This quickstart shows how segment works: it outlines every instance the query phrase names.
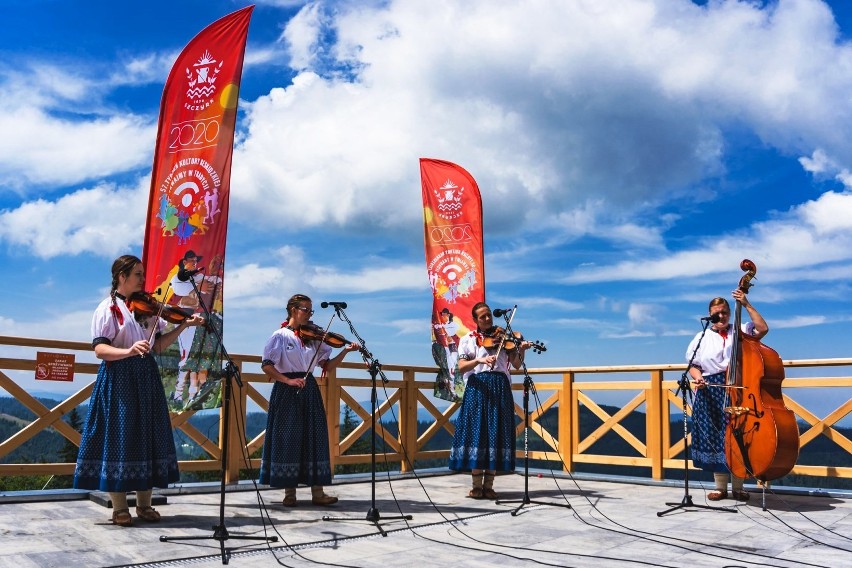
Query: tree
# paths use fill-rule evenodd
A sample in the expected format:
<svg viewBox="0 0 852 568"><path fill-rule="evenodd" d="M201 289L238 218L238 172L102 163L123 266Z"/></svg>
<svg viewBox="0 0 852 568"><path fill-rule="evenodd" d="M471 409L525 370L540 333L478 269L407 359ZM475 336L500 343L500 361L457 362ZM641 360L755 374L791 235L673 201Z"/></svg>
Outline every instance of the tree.
<svg viewBox="0 0 852 568"><path fill-rule="evenodd" d="M79 449L77 445L66 439L63 446L58 453L59 460L63 463L76 463ZM55 476L49 484L54 488L69 488L73 487L73 475L67 475L65 476ZM76 408L73 408L68 415L67 422L76 432L82 432L82 420Z"/></svg>

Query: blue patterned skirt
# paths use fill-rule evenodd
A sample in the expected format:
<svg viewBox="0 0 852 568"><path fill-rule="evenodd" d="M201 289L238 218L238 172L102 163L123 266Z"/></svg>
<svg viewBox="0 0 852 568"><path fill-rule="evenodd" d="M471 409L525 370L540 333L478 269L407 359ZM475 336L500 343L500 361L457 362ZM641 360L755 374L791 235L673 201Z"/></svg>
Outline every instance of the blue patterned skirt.
<svg viewBox="0 0 852 568"><path fill-rule="evenodd" d="M504 373L493 371L471 374L468 379L462 403L455 425L455 431L448 468L455 471L483 470L514 471L516 447L515 426L516 422L511 388L511 384Z"/></svg>
<svg viewBox="0 0 852 568"><path fill-rule="evenodd" d="M692 411L692 439L691 456L694 467L717 473L729 473L725 454L725 435L728 419L723 409L726 403L726 388L696 388ZM704 377L707 384L713 384L720 385L725 383L726 377L724 372Z"/></svg>
<svg viewBox="0 0 852 568"><path fill-rule="evenodd" d="M327 485L331 483L331 468L326 417L319 387L312 375L308 375L304 386L301 390L277 381L272 389L259 479L260 483L275 487L291 488L301 484L312 485Z"/></svg>
<svg viewBox="0 0 852 568"><path fill-rule="evenodd" d="M90 401L78 455L74 479L74 488L117 492L123 492L163 487L180 480L169 413L156 361L151 355L143 357L133 356L119 360L101 363Z"/></svg>

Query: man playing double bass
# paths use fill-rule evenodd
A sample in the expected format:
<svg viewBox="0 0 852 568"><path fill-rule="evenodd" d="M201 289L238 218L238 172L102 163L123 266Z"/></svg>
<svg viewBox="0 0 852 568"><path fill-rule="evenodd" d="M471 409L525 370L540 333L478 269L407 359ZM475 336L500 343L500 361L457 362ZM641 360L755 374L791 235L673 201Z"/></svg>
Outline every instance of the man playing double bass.
<svg viewBox="0 0 852 568"><path fill-rule="evenodd" d="M731 310L729 303L725 298L717 297L709 302L709 314L711 323L710 333L699 333L694 337L686 351L686 358L689 362L696 352L688 371L696 390L692 416L692 459L694 466L714 473L715 489L706 496L710 501L718 501L728 497L728 484L730 479L733 498L738 501L748 501L749 495L743 488L744 479L731 475L727 463L725 451L725 438L727 419L724 411L727 395L726 388L708 388L708 385L725 385L727 370L731 360L734 328L730 322ZM759 340L767 334L769 329L765 320L749 301L742 289L733 290L732 296L747 310L751 321L741 325L742 332Z"/></svg>

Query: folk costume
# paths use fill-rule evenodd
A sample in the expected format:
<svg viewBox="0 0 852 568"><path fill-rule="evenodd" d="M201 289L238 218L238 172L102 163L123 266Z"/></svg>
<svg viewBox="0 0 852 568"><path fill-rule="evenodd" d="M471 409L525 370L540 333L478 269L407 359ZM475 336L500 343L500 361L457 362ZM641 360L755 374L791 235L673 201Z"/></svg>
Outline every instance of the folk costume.
<svg viewBox="0 0 852 568"><path fill-rule="evenodd" d="M725 453L725 435L728 419L724 411L727 395L726 389L708 385L725 385L727 369L731 359L734 326L730 324L721 330L711 329L705 334L698 333L690 343L686 352L687 362L691 359L699 341L701 342L692 363L701 373L708 386L696 389L693 403L691 423L692 442L691 447L691 458L694 466L713 473L721 496L727 495L726 486L730 474ZM743 494L743 479L732 476L734 494ZM755 325L750 322L741 326L744 334L755 335ZM717 500L714 495L710 500Z"/></svg>
<svg viewBox="0 0 852 568"><path fill-rule="evenodd" d="M303 341L296 330L284 326L272 334L264 347L262 366L271 365L279 372L290 378L306 377L305 386L300 389L276 380L271 393L265 439L260 472L260 483L291 490L294 496L296 485L303 484L313 487L320 486L319 495L323 494L321 486L331 483L331 467L326 416L320 390L309 365L322 366L329 360L332 349L329 345L315 341Z"/></svg>
<svg viewBox="0 0 852 568"><path fill-rule="evenodd" d="M492 371L486 364L479 364L465 374L466 388L455 426L455 431L448 468L455 471L485 470L494 471L514 471L516 446L515 431L515 417L509 370L509 354L502 348ZM473 331L463 337L459 345L459 360L472 360L492 354L497 348L487 349L479 344L482 337L480 331Z"/></svg>
<svg viewBox="0 0 852 568"><path fill-rule="evenodd" d="M112 492L149 491L154 487L164 488L180 479L168 408L157 363L151 354L101 362L90 401L81 441L74 477L74 488ZM120 348L128 348L138 341L148 339L151 331L137 321L120 294L116 293L101 302L94 313L91 328L94 346L104 343ZM146 325L156 325L159 334L166 322L158 318L150 318Z"/></svg>

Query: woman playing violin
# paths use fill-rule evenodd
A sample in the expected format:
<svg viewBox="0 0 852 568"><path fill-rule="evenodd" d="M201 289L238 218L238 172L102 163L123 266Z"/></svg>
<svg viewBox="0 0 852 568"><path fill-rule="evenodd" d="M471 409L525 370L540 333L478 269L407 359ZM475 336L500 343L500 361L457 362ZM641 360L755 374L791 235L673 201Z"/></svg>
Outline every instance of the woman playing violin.
<svg viewBox="0 0 852 568"><path fill-rule="evenodd" d="M465 375L466 389L456 422L454 438L449 461L449 469L457 471L472 471L472 487L467 496L476 499L498 499L492 485L497 471L514 471L516 447L515 432L515 414L508 366L510 362L514 368L521 368L525 351L533 344L523 341L516 341L514 350L507 351L500 340L494 337L495 328L490 307L485 302L478 302L472 309L472 314L478 328L464 336L459 345L459 371Z"/></svg>
<svg viewBox="0 0 852 568"><path fill-rule="evenodd" d="M296 488L299 483L311 486L313 504L330 505L338 501L337 497L325 494L323 487L331 482L331 469L326 416L319 388L312 372L314 366L319 366L326 372L338 366L346 354L360 348L356 343L346 344L338 355L331 359L332 348L328 343L302 337L300 327L308 325L313 312L311 298L297 293L287 303L288 320L268 340L263 350L262 369L269 379L275 381L270 398L267 427L260 472L260 483L285 489L283 504L291 507L297 505Z"/></svg>
<svg viewBox="0 0 852 568"><path fill-rule="evenodd" d="M727 419L724 411L726 396L726 388L709 388L708 385L725 385L726 375L732 354L731 346L734 327L730 322L731 308L726 298L718 297L709 302L709 314L712 321L719 320L710 327L711 333L696 335L686 350L686 360L690 361L700 339L700 345L691 366L688 371L696 390L692 416L692 442L691 455L694 466L714 473L715 489L706 496L714 502L728 497L728 482L731 481L733 498L739 501L747 501L750 495L743 490L744 479L731 476L725 454L725 434ZM768 326L764 319L749 301L746 294L738 288L731 294L748 312L751 322L742 325L742 332L761 340L768 332Z"/></svg>
<svg viewBox="0 0 852 568"><path fill-rule="evenodd" d="M145 279L141 261L136 256L126 255L115 260L112 266L112 285L110 295L96 308L92 322L92 344L97 358L102 360L89 404L88 415L83 429L74 478L74 488L108 491L113 504L112 522L121 526L132 526L132 520L127 503L126 491L136 491L136 515L145 521L157 522L161 515L151 507L153 487L165 487L179 479L179 475L168 408L157 363L150 353L160 351L172 343L185 328L204 323L201 316L187 317L168 332L163 333L165 322L149 311L142 315L131 310L131 296L142 291Z"/></svg>

